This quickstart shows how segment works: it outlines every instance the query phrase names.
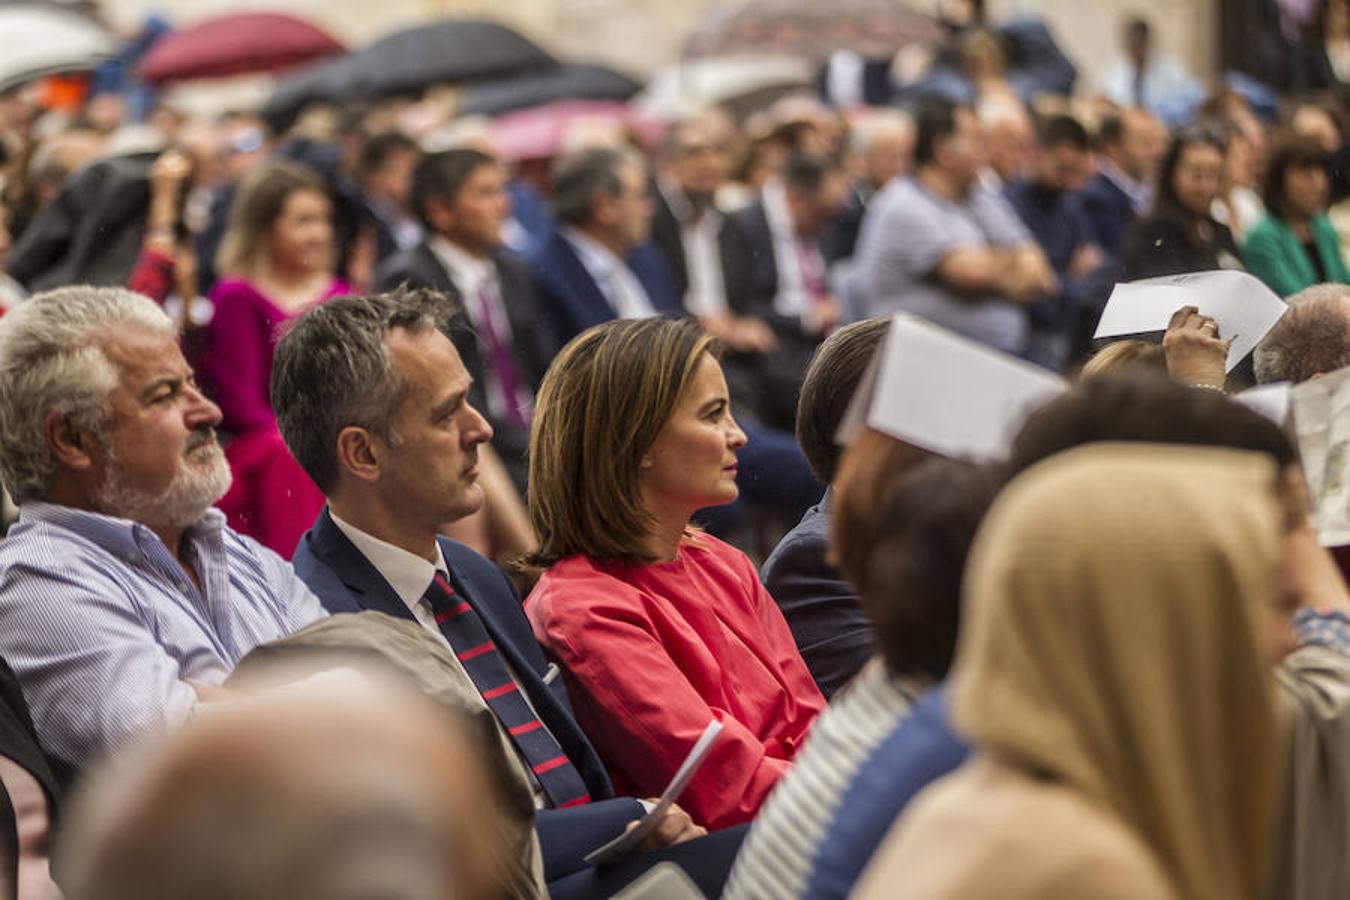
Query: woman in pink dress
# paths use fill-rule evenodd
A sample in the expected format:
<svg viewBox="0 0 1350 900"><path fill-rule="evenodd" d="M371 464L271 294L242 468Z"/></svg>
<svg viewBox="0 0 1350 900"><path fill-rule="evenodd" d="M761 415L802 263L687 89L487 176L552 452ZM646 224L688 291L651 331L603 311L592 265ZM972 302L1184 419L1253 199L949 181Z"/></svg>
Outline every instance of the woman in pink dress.
<svg viewBox="0 0 1350 900"><path fill-rule="evenodd" d="M291 456L279 434L268 392L275 344L286 323L313 306L352 291L349 285L334 276L335 251L329 194L323 181L315 172L291 162L273 160L245 177L231 208L228 228L216 264L223 277L210 294L215 312L209 327L203 374L211 394L221 408L234 484L219 504L233 528L251 536L289 559L301 535L312 525L323 504L323 496Z"/></svg>

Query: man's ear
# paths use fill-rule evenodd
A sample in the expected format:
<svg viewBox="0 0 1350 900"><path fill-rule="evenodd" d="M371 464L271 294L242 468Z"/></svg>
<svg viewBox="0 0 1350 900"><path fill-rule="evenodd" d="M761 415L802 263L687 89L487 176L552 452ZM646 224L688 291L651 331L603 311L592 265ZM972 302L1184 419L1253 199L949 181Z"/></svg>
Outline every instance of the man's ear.
<svg viewBox="0 0 1350 900"><path fill-rule="evenodd" d="M347 472L364 481L373 482L378 480L384 459L383 448L378 440L368 429L355 425L342 428L337 438L337 459L339 470Z"/></svg>
<svg viewBox="0 0 1350 900"><path fill-rule="evenodd" d="M60 464L72 470L86 471L92 467L94 463L92 452L94 448L93 434L76 426L68 414L56 411L48 413L43 424L44 434L47 444Z"/></svg>

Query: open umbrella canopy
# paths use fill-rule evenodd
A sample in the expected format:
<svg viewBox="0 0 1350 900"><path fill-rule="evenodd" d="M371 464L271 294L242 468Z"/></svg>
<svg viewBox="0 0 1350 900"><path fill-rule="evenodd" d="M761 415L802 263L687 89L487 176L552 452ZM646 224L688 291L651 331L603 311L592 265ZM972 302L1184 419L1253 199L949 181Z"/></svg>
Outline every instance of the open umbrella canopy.
<svg viewBox="0 0 1350 900"><path fill-rule="evenodd" d="M270 120L283 119L313 100L342 101L389 94L418 92L430 86L558 69L558 61L528 39L500 23L454 18L393 33L346 57L309 68L280 84L263 111Z"/></svg>
<svg viewBox="0 0 1350 900"><path fill-rule="evenodd" d="M726 107L739 118L753 109L766 107L783 95L810 87L814 84L816 65L802 57L741 55L688 60L657 72L644 91L632 102L644 115L670 120L717 106Z"/></svg>
<svg viewBox="0 0 1350 900"><path fill-rule="evenodd" d="M465 90L459 105L460 114L494 116L564 100L627 101L643 89L640 83L608 67L586 64L565 64L560 70L529 73L513 77L474 84Z"/></svg>
<svg viewBox="0 0 1350 900"><path fill-rule="evenodd" d="M268 12L245 12L211 18L162 38L149 51L139 66L139 74L147 81L153 83L227 77L236 75L277 71L345 51L344 47L329 34L311 23L287 14Z"/></svg>
<svg viewBox="0 0 1350 900"><path fill-rule="evenodd" d="M806 56L820 61L836 50L851 50L865 57L885 57L910 44L937 46L943 42L947 33L933 18L916 11L908 0L832 0L828 3L817 0L754 0L731 8L719 8L704 18L696 27L685 48L687 58L736 54L780 54Z"/></svg>
<svg viewBox="0 0 1350 900"><path fill-rule="evenodd" d="M33 4L0 5L0 32L5 42L4 54L0 54L0 91L52 74L91 70L116 53L117 45L112 36L101 27L87 18L71 11Z"/></svg>
<svg viewBox="0 0 1350 900"><path fill-rule="evenodd" d="M572 101L559 102L506 114L494 121L490 127L489 139L498 156L508 162L532 159L549 159L594 142L607 143L616 133L633 132L648 146L659 140L662 126L652 120L639 117L627 104L604 101Z"/></svg>

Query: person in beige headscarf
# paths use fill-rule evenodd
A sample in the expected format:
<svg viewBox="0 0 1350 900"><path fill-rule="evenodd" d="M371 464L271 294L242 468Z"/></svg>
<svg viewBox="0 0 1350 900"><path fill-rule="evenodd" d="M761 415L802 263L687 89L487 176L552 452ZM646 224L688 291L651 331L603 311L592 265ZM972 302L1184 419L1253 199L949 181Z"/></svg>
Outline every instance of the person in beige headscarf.
<svg viewBox="0 0 1350 900"><path fill-rule="evenodd" d="M996 502L977 539L967 573L964 621L953 677L953 716L978 751L967 764L920 795L891 831L865 875L856 896L926 898L1201 900L1258 898L1266 887L1284 769L1284 735L1274 697L1272 665L1288 648L1287 614L1298 596L1276 588L1282 520L1275 467L1264 457L1239 451L1099 443L1061 453L1017 476Z"/></svg>

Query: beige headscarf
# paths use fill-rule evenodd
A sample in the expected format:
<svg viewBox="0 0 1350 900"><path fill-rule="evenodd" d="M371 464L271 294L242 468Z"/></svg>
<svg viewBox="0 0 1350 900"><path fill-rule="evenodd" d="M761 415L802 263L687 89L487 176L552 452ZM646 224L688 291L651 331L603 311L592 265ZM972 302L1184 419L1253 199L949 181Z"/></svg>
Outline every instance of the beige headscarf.
<svg viewBox="0 0 1350 900"><path fill-rule="evenodd" d="M1263 651L1279 536L1274 466L1266 458L1244 452L1144 445L1100 444L1063 453L1017 477L994 505L973 549L965 587L964 623L953 678L953 706L957 724L979 749L1015 766L1070 784L1122 822L1153 851L1181 897L1196 900L1257 898L1264 888L1284 763L1271 666Z"/></svg>

